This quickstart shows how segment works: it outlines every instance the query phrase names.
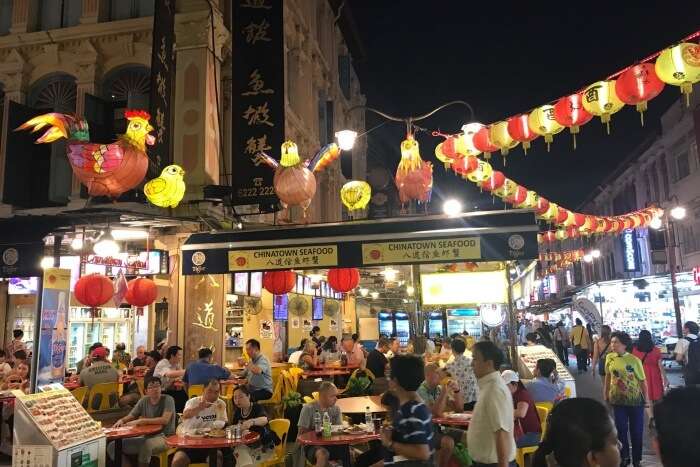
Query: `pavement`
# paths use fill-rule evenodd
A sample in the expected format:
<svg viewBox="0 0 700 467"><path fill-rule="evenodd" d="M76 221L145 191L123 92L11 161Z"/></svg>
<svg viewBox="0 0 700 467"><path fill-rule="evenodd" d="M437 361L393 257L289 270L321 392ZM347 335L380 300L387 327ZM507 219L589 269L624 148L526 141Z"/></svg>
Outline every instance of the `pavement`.
<svg viewBox="0 0 700 467"><path fill-rule="evenodd" d="M576 364L572 358L569 368L576 380L577 397L586 397L595 399L603 402L603 392L602 388L603 382L600 376L591 372L580 374L576 374ZM645 426L642 467L662 467L660 460L654 450L648 427L648 420L645 420ZM666 370L671 387L682 386L683 382L680 366L674 365L674 367Z"/></svg>

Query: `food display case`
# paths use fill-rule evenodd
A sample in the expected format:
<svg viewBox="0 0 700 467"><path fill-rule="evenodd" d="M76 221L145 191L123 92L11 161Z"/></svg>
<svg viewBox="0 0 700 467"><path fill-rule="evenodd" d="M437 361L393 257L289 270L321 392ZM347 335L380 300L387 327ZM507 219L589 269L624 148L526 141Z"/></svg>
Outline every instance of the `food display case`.
<svg viewBox="0 0 700 467"><path fill-rule="evenodd" d="M429 338L433 339L439 336L441 337L445 337L444 330L444 316L442 311L429 312L428 328L428 332Z"/></svg>
<svg viewBox="0 0 700 467"><path fill-rule="evenodd" d="M562 363L553 350L541 345L535 345L533 346L518 346L519 363L518 368L521 378L526 380L533 379L537 361L540 359L551 359L555 361L556 365L556 370L559 376L560 381L564 382L564 386L569 388L571 392L571 397L576 397L576 392L575 379L566 366Z"/></svg>
<svg viewBox="0 0 700 467"><path fill-rule="evenodd" d="M475 307L471 308L447 308L447 335L460 334L460 335L465 331L478 340L482 334L482 322L479 309Z"/></svg>
<svg viewBox="0 0 700 467"><path fill-rule="evenodd" d="M13 438L13 446L43 446L50 447L51 467L70 467L78 465L82 467L105 467L106 439L99 422L93 420L71 393L60 385L55 384L42 387L42 392L34 394L25 394L20 391L12 391L16 397Z"/></svg>
<svg viewBox="0 0 700 467"><path fill-rule="evenodd" d="M67 368L76 368L77 362L85 357L91 345L95 342L100 342L109 349L114 349L117 343L124 343L128 352L133 352L134 319L130 317L130 308L102 308L102 313L100 317L94 319L90 317L90 309L81 307L71 307L69 324L68 355Z"/></svg>

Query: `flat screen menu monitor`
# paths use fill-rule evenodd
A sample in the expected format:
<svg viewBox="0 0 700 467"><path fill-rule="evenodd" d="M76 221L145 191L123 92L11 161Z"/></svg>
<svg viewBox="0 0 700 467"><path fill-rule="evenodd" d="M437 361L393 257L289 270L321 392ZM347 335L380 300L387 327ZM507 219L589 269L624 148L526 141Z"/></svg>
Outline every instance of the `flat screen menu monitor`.
<svg viewBox="0 0 700 467"><path fill-rule="evenodd" d="M288 297L287 293L282 295L275 295L273 301L274 299L273 308L273 319L280 321L280 320L285 321L288 319Z"/></svg>
<svg viewBox="0 0 700 467"><path fill-rule="evenodd" d="M14 278L10 278L8 286L8 294L12 295L35 294L38 292L38 277L22 278L12 277Z"/></svg>
<svg viewBox="0 0 700 467"><path fill-rule="evenodd" d="M240 273L234 273L234 293L241 295L248 295L248 277L249 277L247 272Z"/></svg>
<svg viewBox="0 0 700 467"><path fill-rule="evenodd" d="M312 320L323 320L323 311L324 299L319 297L312 298Z"/></svg>
<svg viewBox="0 0 700 467"><path fill-rule="evenodd" d="M250 296L257 297L261 297L262 285L262 278L263 272L252 272L250 275Z"/></svg>

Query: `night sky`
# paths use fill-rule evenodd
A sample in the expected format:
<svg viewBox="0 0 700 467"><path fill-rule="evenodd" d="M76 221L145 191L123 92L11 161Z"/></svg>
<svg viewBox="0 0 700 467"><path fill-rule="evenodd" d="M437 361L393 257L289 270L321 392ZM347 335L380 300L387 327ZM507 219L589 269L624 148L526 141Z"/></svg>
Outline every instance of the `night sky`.
<svg viewBox="0 0 700 467"><path fill-rule="evenodd" d="M700 28L700 5L696 2L512 2L348 0L366 53L364 60L354 62L369 106L401 116L422 114L447 101L458 99L468 101L474 108L476 121L491 123L533 108L580 89L617 71L682 38ZM557 135L548 154L543 138L536 139L525 157L521 145L512 150L504 170L500 154L494 154L491 163L513 180L568 208L575 209L604 178L651 132L658 132L658 117L680 94L678 87L667 86L661 95L650 102L643 129L634 106L627 106L612 117L610 137L597 117L582 127L578 139L578 149L574 151L568 128ZM469 204L492 204L490 195L478 202L479 191L473 184L446 173L434 155L434 146L443 139L418 134L423 159L433 161L435 178L433 209L440 209L441 197L457 197ZM405 133L405 125L390 122L369 134L369 165L383 165L393 173L400 158L399 145ZM421 123L423 127L456 133L468 119L468 110L454 106ZM368 114L367 129L381 122L380 118Z"/></svg>

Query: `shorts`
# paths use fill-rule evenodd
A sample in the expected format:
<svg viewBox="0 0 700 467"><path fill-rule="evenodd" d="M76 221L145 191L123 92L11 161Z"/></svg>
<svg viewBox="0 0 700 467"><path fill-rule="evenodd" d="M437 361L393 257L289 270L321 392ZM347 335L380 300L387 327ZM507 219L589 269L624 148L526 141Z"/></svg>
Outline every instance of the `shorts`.
<svg viewBox="0 0 700 467"><path fill-rule="evenodd" d="M344 450L350 448L347 446L327 446L323 447L319 446L310 446L305 449L305 457L310 463L315 465L316 461L315 455L318 450L322 449L326 450L329 454L329 460L338 460L343 458L344 454Z"/></svg>

